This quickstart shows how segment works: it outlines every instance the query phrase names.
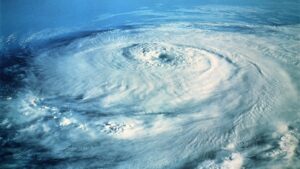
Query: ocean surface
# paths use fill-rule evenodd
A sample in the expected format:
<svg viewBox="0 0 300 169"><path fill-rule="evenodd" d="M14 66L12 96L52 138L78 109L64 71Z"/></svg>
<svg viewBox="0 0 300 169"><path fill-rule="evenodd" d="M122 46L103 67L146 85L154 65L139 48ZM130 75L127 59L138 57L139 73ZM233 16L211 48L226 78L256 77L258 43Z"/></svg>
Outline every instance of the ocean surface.
<svg viewBox="0 0 300 169"><path fill-rule="evenodd" d="M214 0L205 1L155 0L113 0L109 1L87 0L42 0L0 0L0 169L5 168L102 169L300 169L300 0L276 0L249 1L235 0L222 1Z"/></svg>

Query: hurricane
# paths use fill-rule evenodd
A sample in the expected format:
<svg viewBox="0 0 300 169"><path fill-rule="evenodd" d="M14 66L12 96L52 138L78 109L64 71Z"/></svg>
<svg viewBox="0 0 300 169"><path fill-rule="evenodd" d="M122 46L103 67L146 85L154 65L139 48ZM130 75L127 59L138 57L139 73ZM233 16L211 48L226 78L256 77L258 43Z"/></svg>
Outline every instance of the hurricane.
<svg viewBox="0 0 300 169"><path fill-rule="evenodd" d="M299 1L287 3L274 7L269 4L266 6L196 5L186 8L178 6L171 9L159 10L162 5L158 4L157 8L143 7L133 11L98 15L92 22L98 24L93 27L47 29L22 35L12 34L1 38L0 85L0 120L1 168L92 168L135 169L233 169L300 168L300 79L300 22Z"/></svg>

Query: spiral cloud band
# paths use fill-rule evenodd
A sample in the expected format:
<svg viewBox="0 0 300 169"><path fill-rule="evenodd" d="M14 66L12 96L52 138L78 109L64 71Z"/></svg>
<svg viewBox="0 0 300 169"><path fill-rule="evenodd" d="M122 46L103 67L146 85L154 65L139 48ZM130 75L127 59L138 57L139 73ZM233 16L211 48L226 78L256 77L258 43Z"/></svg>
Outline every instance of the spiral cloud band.
<svg viewBox="0 0 300 169"><path fill-rule="evenodd" d="M299 74L299 25L270 26L257 24L230 23L167 22L158 24L136 25L132 27L123 27L101 31L93 31L81 36L64 41L58 40L41 48L33 50L22 81L25 85L13 96L7 96L0 101L6 112L0 125L11 132L2 137L1 143L14 147L23 143L14 153L14 159L21 159L20 165L33 167L45 164L55 168L69 167L88 168L193 168L197 169L212 168L255 168L295 166L299 165L299 123Z"/></svg>

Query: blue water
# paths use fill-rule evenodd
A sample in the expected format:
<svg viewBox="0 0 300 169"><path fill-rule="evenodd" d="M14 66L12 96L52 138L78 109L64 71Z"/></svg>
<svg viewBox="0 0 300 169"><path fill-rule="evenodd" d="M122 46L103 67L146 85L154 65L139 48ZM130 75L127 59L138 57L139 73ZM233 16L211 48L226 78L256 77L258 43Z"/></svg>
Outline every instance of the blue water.
<svg viewBox="0 0 300 169"><path fill-rule="evenodd" d="M158 1L145 1L147 0L137 1L133 0L127 1L118 0L106 1L88 0L83 3L81 0L67 1L61 1L57 0L49 1L43 1L41 0L35 1L13 0L15 1L5 0L1 0L1 35L7 36L13 33L22 34L31 33L43 30L43 29L68 28L98 29L110 25L120 25L136 21L143 21L143 17L135 17L131 15L122 16L112 19L108 19L104 21L97 20L99 16L104 15L116 14L148 9L156 12L171 11L180 8L192 8L196 6L213 5L223 5L237 7L250 7L266 9L266 13L241 14L240 18L234 18L248 22L258 22L264 24L295 24L299 23L299 1L255 1L223 0L185 1L178 0L172 1L168 0ZM230 19L223 15L217 16L213 13L206 13L200 16L200 21L210 21ZM214 18L206 18L211 16ZM146 18L152 16L145 16Z"/></svg>
<svg viewBox="0 0 300 169"><path fill-rule="evenodd" d="M101 1L97 0L75 0L71 1L51 0L0 0L0 129L0 168L78 168L149 169L230 169L300 168L300 1L258 0L251 1L231 0L224 1L216 0L195 1L167 0L132 0L128 1L120 0Z"/></svg>

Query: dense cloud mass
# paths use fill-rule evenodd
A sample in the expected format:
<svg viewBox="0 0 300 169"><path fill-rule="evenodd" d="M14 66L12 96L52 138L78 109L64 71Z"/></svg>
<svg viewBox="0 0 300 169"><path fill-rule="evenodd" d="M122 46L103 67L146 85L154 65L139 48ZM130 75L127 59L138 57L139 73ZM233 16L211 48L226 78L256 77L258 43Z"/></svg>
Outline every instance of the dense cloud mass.
<svg viewBox="0 0 300 169"><path fill-rule="evenodd" d="M266 24L256 18L248 18L247 22L238 20L244 11L258 15L266 11L241 8L219 7L213 12L205 8L179 9L174 12L153 13L147 10L138 11L129 14L142 16L155 15L160 18L150 24L137 23L132 26L123 26L107 29L61 35L50 40L40 40L46 35L41 32L33 35L22 41L31 45L20 49L15 49L13 54L3 54L3 61L1 67L1 135L0 140L3 158L1 162L5 167L54 168L92 168L141 169L184 168L208 169L271 168L295 168L299 167L300 109L299 99L300 79L299 35L300 29L299 24ZM207 13L222 14L235 22L197 22L197 17Z"/></svg>

